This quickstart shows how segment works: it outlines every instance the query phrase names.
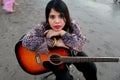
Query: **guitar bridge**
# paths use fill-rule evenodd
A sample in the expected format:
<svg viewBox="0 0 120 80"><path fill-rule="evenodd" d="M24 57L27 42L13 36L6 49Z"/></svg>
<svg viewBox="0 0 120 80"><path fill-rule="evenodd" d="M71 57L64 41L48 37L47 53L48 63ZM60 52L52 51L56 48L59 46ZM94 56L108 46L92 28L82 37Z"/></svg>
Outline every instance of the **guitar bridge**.
<svg viewBox="0 0 120 80"><path fill-rule="evenodd" d="M39 65L40 63L40 59L39 54L36 54L35 59L36 57L36 61Z"/></svg>

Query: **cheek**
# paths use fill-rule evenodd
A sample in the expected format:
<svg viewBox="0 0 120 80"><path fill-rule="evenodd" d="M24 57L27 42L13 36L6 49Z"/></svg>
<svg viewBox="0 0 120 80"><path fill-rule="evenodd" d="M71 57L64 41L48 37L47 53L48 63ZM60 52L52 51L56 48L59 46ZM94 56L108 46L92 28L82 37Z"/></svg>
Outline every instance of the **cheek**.
<svg viewBox="0 0 120 80"><path fill-rule="evenodd" d="M64 27L66 23L64 22L66 21L63 21L63 25Z"/></svg>
<svg viewBox="0 0 120 80"><path fill-rule="evenodd" d="M50 26L52 25L52 21L49 19L48 18L48 22Z"/></svg>

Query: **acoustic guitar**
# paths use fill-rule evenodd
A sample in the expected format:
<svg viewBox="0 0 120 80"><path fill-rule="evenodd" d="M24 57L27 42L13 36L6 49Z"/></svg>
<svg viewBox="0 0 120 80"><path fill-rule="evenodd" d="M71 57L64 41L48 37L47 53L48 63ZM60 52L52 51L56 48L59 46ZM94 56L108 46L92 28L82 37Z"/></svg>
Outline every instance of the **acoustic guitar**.
<svg viewBox="0 0 120 80"><path fill-rule="evenodd" d="M120 57L81 57L69 56L69 54L68 50L67 50L63 48L58 48L52 49L48 52L50 53L44 54L40 53L38 54L34 52L29 50L23 46L22 45L22 41L19 41L15 46L15 52L18 62L24 71L25 71L30 74L37 75L35 74L40 74L50 71L49 69L45 68L43 64L46 62L52 63L51 64L56 66L61 65L59 66L61 70L62 69L65 62L66 63L72 63L87 62L119 62Z"/></svg>

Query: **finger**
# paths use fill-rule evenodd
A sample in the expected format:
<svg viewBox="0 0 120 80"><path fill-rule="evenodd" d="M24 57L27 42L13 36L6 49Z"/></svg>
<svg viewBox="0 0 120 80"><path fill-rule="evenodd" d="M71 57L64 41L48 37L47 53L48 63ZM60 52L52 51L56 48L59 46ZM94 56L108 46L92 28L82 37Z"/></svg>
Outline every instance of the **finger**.
<svg viewBox="0 0 120 80"><path fill-rule="evenodd" d="M51 38L51 36L52 35L48 34L47 33L46 38Z"/></svg>
<svg viewBox="0 0 120 80"><path fill-rule="evenodd" d="M44 33L45 36L48 32L48 31L47 29Z"/></svg>

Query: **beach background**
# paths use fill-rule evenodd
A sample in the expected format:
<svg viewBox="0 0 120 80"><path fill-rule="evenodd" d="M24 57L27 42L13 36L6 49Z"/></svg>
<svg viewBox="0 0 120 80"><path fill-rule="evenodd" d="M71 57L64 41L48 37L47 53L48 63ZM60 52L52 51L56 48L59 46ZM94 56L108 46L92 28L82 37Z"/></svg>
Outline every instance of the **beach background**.
<svg viewBox="0 0 120 80"><path fill-rule="evenodd" d="M91 57L120 57L120 36L119 38L120 32L120 4L115 4L114 5L113 0L64 0L68 7L72 18L73 19L75 20L80 24L82 32L86 37L88 41L87 42L84 47L84 52ZM20 5L15 7L16 12L11 14L6 13L2 10L2 6L0 6L0 80L42 80L43 75L44 76L48 74L35 75L31 75L23 71L19 65L16 58L14 48L15 50L15 45L21 36L23 35L27 32L33 27L40 22L45 20L45 14L44 16L45 8L46 4L50 1L48 0L16 0ZM94 63L96 64L98 70L97 74L98 78L98 80L119 80L120 78L120 63L118 62L98 62ZM71 74L74 76L75 80L84 80L82 73L77 71L75 67L72 64L70 67ZM48 80L54 80L55 78L54 74L53 76L48 77Z"/></svg>

